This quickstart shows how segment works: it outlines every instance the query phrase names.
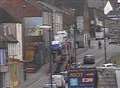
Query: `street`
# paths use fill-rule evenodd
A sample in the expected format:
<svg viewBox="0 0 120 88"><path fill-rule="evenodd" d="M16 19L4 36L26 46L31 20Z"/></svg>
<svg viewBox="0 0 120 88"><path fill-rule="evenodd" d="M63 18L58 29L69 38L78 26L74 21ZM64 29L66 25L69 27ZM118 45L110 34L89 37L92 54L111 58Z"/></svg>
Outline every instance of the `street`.
<svg viewBox="0 0 120 88"><path fill-rule="evenodd" d="M120 84L119 79L120 81L120 19L120 0L1 0L0 5L0 88L42 88L46 85L50 88L51 85L58 87L73 88L96 88L98 82L98 88L120 88L118 84Z"/></svg>
<svg viewBox="0 0 120 88"><path fill-rule="evenodd" d="M42 88L46 82L47 83L48 83L49 75L47 74L47 70L46 72L48 66L46 64L45 68L44 66L42 70L41 68L37 73L30 74L29 79L30 80L28 80L23 84L25 84L24 87L21 88ZM77 60L78 62L82 62L84 55L89 54L90 54L94 55L96 59L94 60L96 61L95 66L99 66L103 64L104 62L104 48L100 49L98 49L97 41L95 40L93 40L91 46L92 44L91 48L83 50L82 51L81 53L81 49L77 49ZM107 42L107 59L108 59L112 56L120 52L120 46L113 45L109 45ZM103 42L102 40L102 44L103 46ZM33 78L31 77L34 76ZM31 82L29 81L32 80Z"/></svg>

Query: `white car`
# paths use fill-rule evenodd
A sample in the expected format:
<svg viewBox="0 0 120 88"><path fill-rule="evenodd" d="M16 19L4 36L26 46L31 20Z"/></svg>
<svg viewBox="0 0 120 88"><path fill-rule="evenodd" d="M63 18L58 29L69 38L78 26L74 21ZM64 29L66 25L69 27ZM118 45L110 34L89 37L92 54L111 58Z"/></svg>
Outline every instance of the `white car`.
<svg viewBox="0 0 120 88"><path fill-rule="evenodd" d="M62 74L66 83L68 82L68 71L63 71L65 72L60 72L61 76Z"/></svg>
<svg viewBox="0 0 120 88"><path fill-rule="evenodd" d="M82 62L75 62L77 63L72 63L71 68L80 68L82 66Z"/></svg>
<svg viewBox="0 0 120 88"><path fill-rule="evenodd" d="M117 67L117 65L112 63L106 63L108 64L103 64L102 67Z"/></svg>
<svg viewBox="0 0 120 88"><path fill-rule="evenodd" d="M54 40L56 41L60 41L62 43L66 41L67 39L68 33L65 31L58 31L54 36Z"/></svg>
<svg viewBox="0 0 120 88"><path fill-rule="evenodd" d="M69 34L65 31L57 31L56 35L60 35L64 37L67 37L68 35Z"/></svg>

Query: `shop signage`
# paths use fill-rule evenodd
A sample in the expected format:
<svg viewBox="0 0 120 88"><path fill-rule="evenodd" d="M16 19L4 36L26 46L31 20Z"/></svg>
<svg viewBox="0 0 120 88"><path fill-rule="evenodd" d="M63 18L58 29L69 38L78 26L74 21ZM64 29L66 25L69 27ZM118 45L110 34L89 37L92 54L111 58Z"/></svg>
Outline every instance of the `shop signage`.
<svg viewBox="0 0 120 88"><path fill-rule="evenodd" d="M69 77L68 82L68 88L96 88L97 76L97 74L96 69L93 69L89 68L91 69L87 68L82 68L78 69L75 69L69 70L68 75L68 79Z"/></svg>

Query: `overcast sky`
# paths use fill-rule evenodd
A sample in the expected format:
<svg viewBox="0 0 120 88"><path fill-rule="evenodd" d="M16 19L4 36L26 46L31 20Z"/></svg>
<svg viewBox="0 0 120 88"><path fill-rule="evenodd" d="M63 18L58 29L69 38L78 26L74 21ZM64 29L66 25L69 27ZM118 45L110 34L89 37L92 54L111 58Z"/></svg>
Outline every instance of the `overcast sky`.
<svg viewBox="0 0 120 88"><path fill-rule="evenodd" d="M120 0L117 1L120 3Z"/></svg>

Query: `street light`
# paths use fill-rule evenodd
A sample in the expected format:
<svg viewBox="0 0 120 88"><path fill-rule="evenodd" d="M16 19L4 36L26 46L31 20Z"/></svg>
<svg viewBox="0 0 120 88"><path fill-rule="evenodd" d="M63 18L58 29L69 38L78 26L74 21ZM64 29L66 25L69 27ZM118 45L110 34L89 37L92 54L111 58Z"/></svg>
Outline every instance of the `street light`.
<svg viewBox="0 0 120 88"><path fill-rule="evenodd" d="M105 20L104 22L104 31L103 29L104 33L104 52L105 64L107 61L107 51L106 44L106 40L105 27Z"/></svg>
<svg viewBox="0 0 120 88"><path fill-rule="evenodd" d="M76 59L76 20L75 9L72 9L73 15L74 16L73 19L74 17L73 22L74 22L73 29L73 38L74 50L73 49L74 53L74 60L75 64L77 60Z"/></svg>
<svg viewBox="0 0 120 88"><path fill-rule="evenodd" d="M105 64L107 61L107 53L106 40L105 27L105 20L104 20L103 24L104 30L104 52L105 60ZM107 15L110 11L114 10L113 9L111 5L109 0L108 0L106 6L104 8L104 14ZM105 18L104 16L103 19L105 19Z"/></svg>

